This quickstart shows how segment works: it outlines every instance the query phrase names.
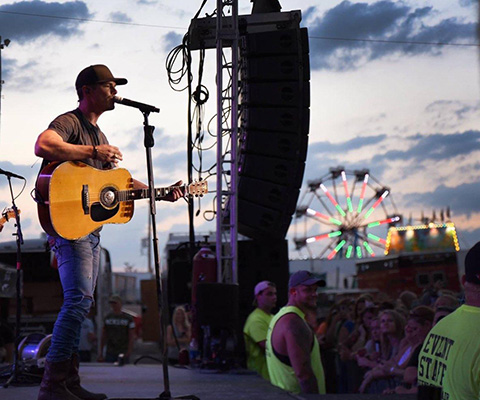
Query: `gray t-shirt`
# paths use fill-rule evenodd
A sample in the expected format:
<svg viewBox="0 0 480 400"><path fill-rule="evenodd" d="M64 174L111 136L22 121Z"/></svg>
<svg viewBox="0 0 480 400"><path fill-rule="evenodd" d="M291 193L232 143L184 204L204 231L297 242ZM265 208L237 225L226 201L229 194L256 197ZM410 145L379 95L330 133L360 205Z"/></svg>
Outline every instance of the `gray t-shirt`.
<svg viewBox="0 0 480 400"><path fill-rule="evenodd" d="M108 144L108 141L106 137L99 127L92 124L87 120L82 112L78 108L74 110L61 115L54 119L49 125L48 129L53 130L60 135L65 142L80 145L93 145L97 146L103 144ZM79 160L98 169L110 169L115 166L109 162L103 163L102 161L89 158L83 160ZM44 160L42 168L49 163L49 160Z"/></svg>

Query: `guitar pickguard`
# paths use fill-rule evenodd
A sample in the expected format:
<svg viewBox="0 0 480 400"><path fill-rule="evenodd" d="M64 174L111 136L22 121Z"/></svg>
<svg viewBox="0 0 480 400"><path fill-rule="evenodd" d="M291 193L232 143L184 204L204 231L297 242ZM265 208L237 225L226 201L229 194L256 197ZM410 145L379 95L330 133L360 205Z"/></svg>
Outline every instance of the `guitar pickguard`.
<svg viewBox="0 0 480 400"><path fill-rule="evenodd" d="M114 216L118 213L120 206L118 203L114 208L110 209L105 209L101 204L97 202L98 203L93 203L90 208L90 216L93 221L98 222L106 221Z"/></svg>

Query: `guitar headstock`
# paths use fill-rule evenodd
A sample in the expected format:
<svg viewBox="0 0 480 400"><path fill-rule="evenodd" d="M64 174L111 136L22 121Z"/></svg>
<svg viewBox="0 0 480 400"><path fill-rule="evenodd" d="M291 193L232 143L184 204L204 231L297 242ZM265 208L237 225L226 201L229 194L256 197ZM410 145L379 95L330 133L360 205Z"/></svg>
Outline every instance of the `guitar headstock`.
<svg viewBox="0 0 480 400"><path fill-rule="evenodd" d="M187 186L187 193L190 195L197 197L202 196L207 193L208 193L208 185L207 181L198 181L200 182L194 181L196 182L193 182Z"/></svg>
<svg viewBox="0 0 480 400"><path fill-rule="evenodd" d="M15 212L13 209L9 208L8 208L1 213L2 217L0 219L0 232L2 231L5 223L11 218L15 218ZM17 210L20 215L21 210L19 209L17 209Z"/></svg>

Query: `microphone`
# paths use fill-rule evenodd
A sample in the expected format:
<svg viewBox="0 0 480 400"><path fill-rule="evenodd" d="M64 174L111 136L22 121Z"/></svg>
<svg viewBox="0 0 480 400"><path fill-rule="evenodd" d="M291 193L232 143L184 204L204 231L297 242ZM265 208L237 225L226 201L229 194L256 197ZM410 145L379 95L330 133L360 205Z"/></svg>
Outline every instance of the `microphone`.
<svg viewBox="0 0 480 400"><path fill-rule="evenodd" d="M154 106L138 102L124 98L115 95L113 99L115 103L117 103L131 107L136 108L143 112L154 112L159 113L160 110Z"/></svg>
<svg viewBox="0 0 480 400"><path fill-rule="evenodd" d="M21 176L11 172L7 171L4 170L0 168L0 174L4 175L8 177L11 177L19 179L26 180L25 178Z"/></svg>

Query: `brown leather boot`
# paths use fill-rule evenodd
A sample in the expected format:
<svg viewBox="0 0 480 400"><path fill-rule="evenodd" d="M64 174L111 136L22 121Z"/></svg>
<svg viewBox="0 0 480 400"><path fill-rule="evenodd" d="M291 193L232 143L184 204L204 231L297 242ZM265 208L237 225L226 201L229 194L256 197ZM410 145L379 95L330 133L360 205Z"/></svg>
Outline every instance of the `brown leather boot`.
<svg viewBox="0 0 480 400"><path fill-rule="evenodd" d="M79 398L70 392L67 388L65 384L71 360L69 359L65 361L52 363L45 361L45 368L37 400L79 400Z"/></svg>
<svg viewBox="0 0 480 400"><path fill-rule="evenodd" d="M90 392L82 387L79 375L79 357L77 353L72 354L71 362L66 381L66 386L68 390L80 399L85 400L103 400L107 398L107 395L102 393L94 393Z"/></svg>

